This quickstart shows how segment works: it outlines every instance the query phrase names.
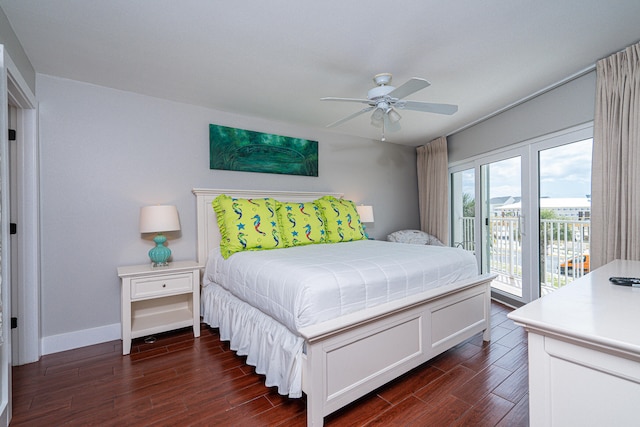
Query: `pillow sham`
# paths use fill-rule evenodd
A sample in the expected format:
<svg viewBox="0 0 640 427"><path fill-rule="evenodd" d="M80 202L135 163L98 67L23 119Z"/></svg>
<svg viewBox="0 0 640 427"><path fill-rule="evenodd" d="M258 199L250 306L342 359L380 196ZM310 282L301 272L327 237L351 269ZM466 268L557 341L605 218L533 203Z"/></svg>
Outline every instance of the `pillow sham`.
<svg viewBox="0 0 640 427"><path fill-rule="evenodd" d="M297 246L325 242L325 234L324 223L318 207L312 202L303 203L287 202L277 202L277 214L280 227L282 241L286 247Z"/></svg>
<svg viewBox="0 0 640 427"><path fill-rule="evenodd" d="M326 233L326 241L332 243L362 240L367 239L354 203L350 200L338 199L332 196L324 196L313 202L318 207L323 219Z"/></svg>
<svg viewBox="0 0 640 427"><path fill-rule="evenodd" d="M434 236L420 230L401 230L390 234L386 237L388 241L393 242L413 244L423 245L444 246L442 242Z"/></svg>
<svg viewBox="0 0 640 427"><path fill-rule="evenodd" d="M283 247L280 237L276 211L278 202L273 198L249 199L233 198L223 194L213 199L212 206L216 213L218 225L221 233L220 251L225 259L234 253L241 251L250 250L270 249Z"/></svg>

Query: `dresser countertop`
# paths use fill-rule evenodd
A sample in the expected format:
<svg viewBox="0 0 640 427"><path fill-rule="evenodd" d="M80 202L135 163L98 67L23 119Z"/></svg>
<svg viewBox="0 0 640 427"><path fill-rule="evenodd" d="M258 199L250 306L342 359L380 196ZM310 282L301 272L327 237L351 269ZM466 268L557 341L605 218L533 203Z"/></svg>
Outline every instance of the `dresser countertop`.
<svg viewBox="0 0 640 427"><path fill-rule="evenodd" d="M640 288L615 285L608 281L610 276L640 277L640 261L631 261L615 260L556 291L526 305L510 313L508 317L528 329L544 335L552 335L585 342L600 347L605 347L611 350L640 355Z"/></svg>

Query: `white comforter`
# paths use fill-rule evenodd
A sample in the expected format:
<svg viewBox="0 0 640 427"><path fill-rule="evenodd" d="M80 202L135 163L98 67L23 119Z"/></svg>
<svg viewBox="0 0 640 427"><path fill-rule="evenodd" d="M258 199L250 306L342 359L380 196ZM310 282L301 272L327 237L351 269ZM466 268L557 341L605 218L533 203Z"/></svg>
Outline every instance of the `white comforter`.
<svg viewBox="0 0 640 427"><path fill-rule="evenodd" d="M476 259L470 252L454 248L404 244L379 241L358 241L346 243L325 244L261 251L235 253L225 261L218 252L209 257L203 284L217 283L234 295L272 317L294 332L303 327L461 280L478 276Z"/></svg>

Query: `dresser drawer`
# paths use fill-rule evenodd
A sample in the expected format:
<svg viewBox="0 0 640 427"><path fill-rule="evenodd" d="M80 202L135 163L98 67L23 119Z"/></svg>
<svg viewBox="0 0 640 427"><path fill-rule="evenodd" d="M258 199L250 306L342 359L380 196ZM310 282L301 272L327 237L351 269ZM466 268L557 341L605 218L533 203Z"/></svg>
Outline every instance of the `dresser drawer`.
<svg viewBox="0 0 640 427"><path fill-rule="evenodd" d="M139 299L190 292L193 290L193 285L192 274L177 274L173 275L168 275L160 277L140 278L131 280L131 299Z"/></svg>

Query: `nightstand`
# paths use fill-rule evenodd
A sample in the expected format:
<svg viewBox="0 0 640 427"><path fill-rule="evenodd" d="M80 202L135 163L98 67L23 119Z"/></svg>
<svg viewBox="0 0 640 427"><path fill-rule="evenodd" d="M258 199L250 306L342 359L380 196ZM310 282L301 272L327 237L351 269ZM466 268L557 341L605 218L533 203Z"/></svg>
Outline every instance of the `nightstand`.
<svg viewBox="0 0 640 427"><path fill-rule="evenodd" d="M153 267L149 264L133 266L118 267L118 275L121 280L121 296L123 355L129 354L131 349L131 340L137 338L171 330L192 326L195 338L200 336L200 265L193 261L180 261L171 263L164 267Z"/></svg>

